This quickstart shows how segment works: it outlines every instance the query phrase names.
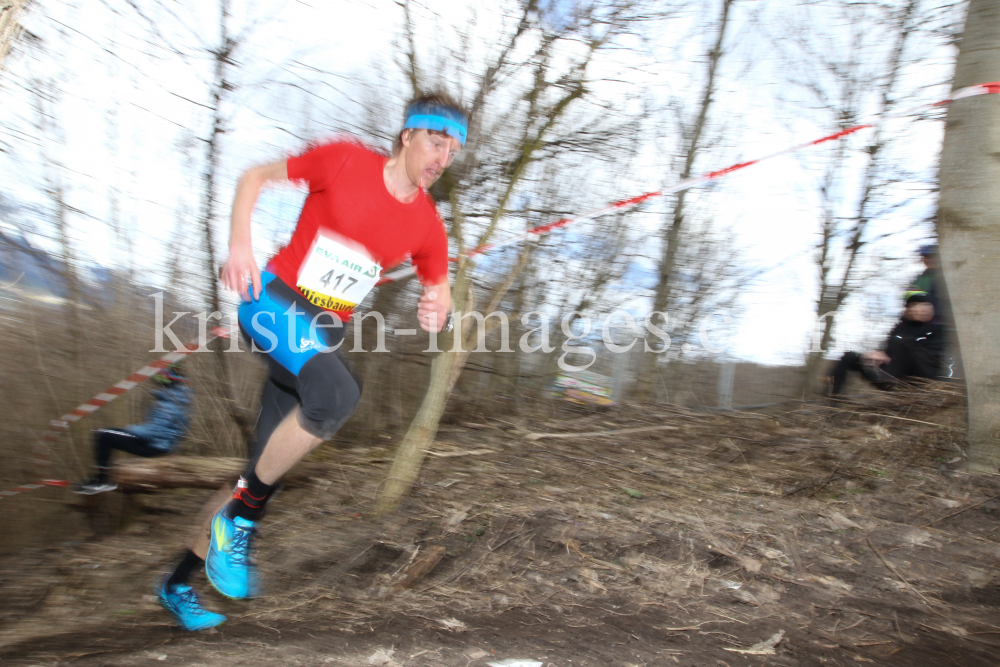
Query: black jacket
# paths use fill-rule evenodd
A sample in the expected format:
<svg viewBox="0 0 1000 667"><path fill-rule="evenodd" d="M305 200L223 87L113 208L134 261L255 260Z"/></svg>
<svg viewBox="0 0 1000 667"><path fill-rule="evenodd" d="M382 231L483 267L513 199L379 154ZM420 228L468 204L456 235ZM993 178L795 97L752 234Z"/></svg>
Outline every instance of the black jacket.
<svg viewBox="0 0 1000 667"><path fill-rule="evenodd" d="M934 321L927 323L903 319L890 331L883 350L892 360L889 364L894 368L890 372L897 377L906 376L932 378L940 377L945 345L944 329L941 324Z"/></svg>

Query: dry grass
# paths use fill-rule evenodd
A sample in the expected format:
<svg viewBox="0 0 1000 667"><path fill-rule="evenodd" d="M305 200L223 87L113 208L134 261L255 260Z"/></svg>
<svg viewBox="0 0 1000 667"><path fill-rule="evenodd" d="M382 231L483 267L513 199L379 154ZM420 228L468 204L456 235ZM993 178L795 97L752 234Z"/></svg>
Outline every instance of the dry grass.
<svg viewBox="0 0 1000 667"><path fill-rule="evenodd" d="M595 413L559 405L541 406L537 417L489 419L444 426L411 499L398 513L376 523L368 517L392 447L374 448L347 441L322 453L331 466L328 478L281 494L265 522L260 555L270 595L251 604L224 603L233 632L262 626L283 634L304 627L317 639L336 632L360 653L374 645L437 653L400 664L467 665L455 647L545 645L555 664L671 664L706 664L709 656L733 665L734 655L784 632L770 664L856 664L859 658L883 664L938 664L934 655L962 657L958 665L993 664L994 569L1000 550L990 498L1000 493L996 480L960 472L965 401L953 385L928 385L910 391L871 395L835 405L793 404L754 413L708 414L674 406L624 406ZM75 567L72 578L40 569L40 579L72 596L74 590L104 591L73 599L78 618L67 610L68 598L47 597L26 620L3 633L4 642L44 637L102 620L115 628L123 609L144 628L143 641L153 641L166 619L151 604L128 594L167 563L200 496L178 492L157 496L160 512L143 517L125 534L86 544L73 556L117 573L103 576ZM444 546L441 562L410 590L398 590L409 564ZM217 648L184 642L191 660L209 661L226 647L222 638ZM603 436L528 441L528 433L595 433ZM609 433L669 424L678 430Z"/></svg>

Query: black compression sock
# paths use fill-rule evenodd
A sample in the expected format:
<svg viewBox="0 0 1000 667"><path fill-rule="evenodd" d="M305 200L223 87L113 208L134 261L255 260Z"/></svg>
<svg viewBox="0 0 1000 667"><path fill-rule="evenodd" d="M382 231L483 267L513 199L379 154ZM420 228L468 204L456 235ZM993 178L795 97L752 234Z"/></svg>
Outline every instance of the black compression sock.
<svg viewBox="0 0 1000 667"><path fill-rule="evenodd" d="M253 471L241 478L233 498L226 507L224 514L231 519L238 517L251 521L256 521L260 516L267 501L273 490L273 486L265 484L257 477L256 472Z"/></svg>
<svg viewBox="0 0 1000 667"><path fill-rule="evenodd" d="M199 557L191 550L187 550L174 571L166 580L166 585L169 589L182 584L187 584L192 574L200 568L204 564L204 560Z"/></svg>

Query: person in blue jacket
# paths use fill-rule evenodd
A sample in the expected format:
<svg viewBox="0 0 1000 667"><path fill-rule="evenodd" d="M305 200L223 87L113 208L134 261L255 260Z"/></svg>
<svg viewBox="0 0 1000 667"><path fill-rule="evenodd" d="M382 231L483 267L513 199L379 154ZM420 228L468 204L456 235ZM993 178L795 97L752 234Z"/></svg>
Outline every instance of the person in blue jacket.
<svg viewBox="0 0 1000 667"><path fill-rule="evenodd" d="M164 369L152 378L161 386L152 392L154 401L148 410L146 419L143 423L116 429L99 429L94 431L95 467L97 472L93 477L74 486L73 491L80 494L91 495L114 490L118 486L109 479L112 453L115 449L143 457L158 457L172 453L187 433L192 402L192 391L187 383L182 366L178 363Z"/></svg>

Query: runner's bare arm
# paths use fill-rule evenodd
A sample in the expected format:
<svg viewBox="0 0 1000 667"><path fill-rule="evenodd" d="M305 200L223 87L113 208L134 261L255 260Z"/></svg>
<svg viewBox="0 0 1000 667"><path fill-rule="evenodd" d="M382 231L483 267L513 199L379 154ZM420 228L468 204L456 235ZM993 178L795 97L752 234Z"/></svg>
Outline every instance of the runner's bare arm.
<svg viewBox="0 0 1000 667"><path fill-rule="evenodd" d="M259 299L261 288L260 272L254 259L251 242L251 214L262 187L267 183L288 181L286 161L275 163L254 168L245 172L239 180L234 198L231 220L231 231L229 247L230 255L220 272L220 278L224 286L231 290L239 292L243 300L251 300L247 288L247 276L251 279L253 287L252 299Z"/></svg>
<svg viewBox="0 0 1000 667"><path fill-rule="evenodd" d="M445 324L452 305L450 287L447 278L441 283L436 285L424 285L422 294L418 303L418 317L421 327L425 331L441 331Z"/></svg>

